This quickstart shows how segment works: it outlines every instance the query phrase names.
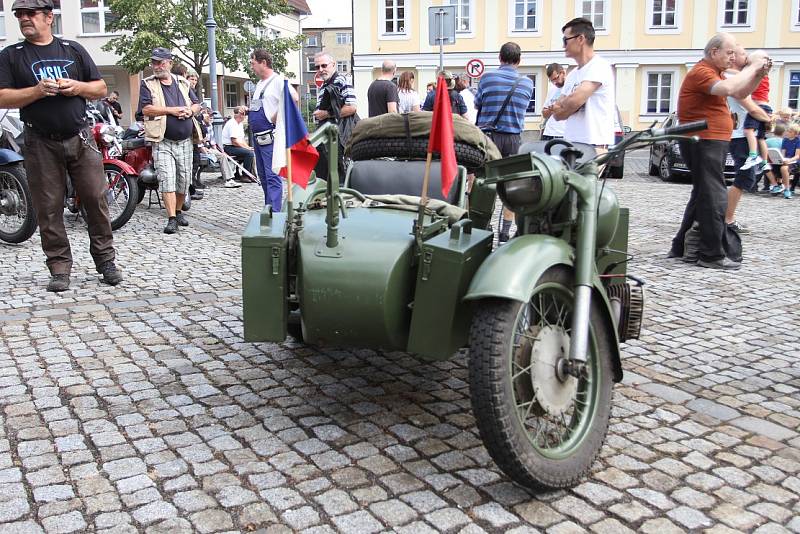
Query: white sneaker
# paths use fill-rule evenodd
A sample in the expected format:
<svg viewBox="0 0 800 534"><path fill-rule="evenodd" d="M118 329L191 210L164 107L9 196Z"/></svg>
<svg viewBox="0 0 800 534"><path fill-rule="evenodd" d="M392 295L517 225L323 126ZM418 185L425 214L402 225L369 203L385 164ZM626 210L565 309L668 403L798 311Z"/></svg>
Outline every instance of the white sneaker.
<svg viewBox="0 0 800 534"><path fill-rule="evenodd" d="M753 167L762 163L763 161L760 156L756 155L757 156L749 156L746 160L744 164L740 168L740 170L747 170Z"/></svg>
<svg viewBox="0 0 800 534"><path fill-rule="evenodd" d="M768 161L764 161L761 166L759 172L763 173L768 171L771 170L771 165Z"/></svg>
<svg viewBox="0 0 800 534"><path fill-rule="evenodd" d="M224 183L224 187L227 188L238 188L242 186L242 184L237 182L233 179L229 179Z"/></svg>

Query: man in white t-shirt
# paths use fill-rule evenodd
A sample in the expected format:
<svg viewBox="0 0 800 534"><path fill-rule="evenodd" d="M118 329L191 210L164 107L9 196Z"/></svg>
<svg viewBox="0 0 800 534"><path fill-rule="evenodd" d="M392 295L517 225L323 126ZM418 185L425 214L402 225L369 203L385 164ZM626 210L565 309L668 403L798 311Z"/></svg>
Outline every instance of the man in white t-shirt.
<svg viewBox="0 0 800 534"><path fill-rule="evenodd" d="M244 130L242 123L247 113L247 108L244 106L237 106L234 110L234 116L226 122L221 133L221 138L223 146L223 150L226 154L239 161L248 172L253 173L253 150L247 143ZM251 182L249 178L240 176L238 167L236 173L238 181Z"/></svg>
<svg viewBox="0 0 800 534"><path fill-rule="evenodd" d="M264 49L258 48L251 53L250 60L251 68L260 79L255 88L252 97L248 117L250 128L253 133L255 158L258 174L265 199L265 205L271 205L274 211L281 211L283 184L282 180L273 170L272 166L274 143L274 130L284 84L284 77L272 69L272 62L271 55ZM293 99L297 102L298 98L293 88L289 88Z"/></svg>
<svg viewBox="0 0 800 534"><path fill-rule="evenodd" d="M562 95L562 89L564 86L567 73L560 63L555 62L546 66L546 74L550 83L548 87L548 95L546 100L542 109L542 115L546 119L545 128L541 137L542 140L549 140L564 137L565 125L565 121L556 119L553 115L553 110L552 106Z"/></svg>
<svg viewBox="0 0 800 534"><path fill-rule="evenodd" d="M583 18L574 18L562 28L565 55L575 60L578 66L566 76L561 98L552 106L554 116L559 120L566 120L564 136L567 141L592 144L599 153L605 152L609 145L613 145L615 140L614 131L615 102L613 72L609 63L594 52L595 30L590 20Z"/></svg>

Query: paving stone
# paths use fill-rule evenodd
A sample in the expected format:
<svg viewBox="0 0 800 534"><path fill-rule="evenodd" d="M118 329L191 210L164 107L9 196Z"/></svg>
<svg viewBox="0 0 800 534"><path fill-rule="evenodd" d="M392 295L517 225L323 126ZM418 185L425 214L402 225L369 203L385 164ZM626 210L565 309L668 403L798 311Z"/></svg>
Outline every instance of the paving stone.
<svg viewBox="0 0 800 534"><path fill-rule="evenodd" d="M417 513L410 507L399 500L394 499L388 501L378 502L371 504L369 509L377 518L390 525L401 525L409 522L417 517Z"/></svg>
<svg viewBox="0 0 800 534"><path fill-rule="evenodd" d="M359 506L350 498L346 492L336 489L332 489L314 498L323 508L328 515L334 516L356 511Z"/></svg>
<svg viewBox="0 0 800 534"><path fill-rule="evenodd" d="M749 512L731 504L723 503L710 512L711 516L718 520L735 529L745 531L750 530L766 521L766 519L756 514Z"/></svg>
<svg viewBox="0 0 800 534"><path fill-rule="evenodd" d="M564 520L564 516L556 511L546 503L538 501L532 500L529 502L521 504L514 507L514 511L523 519L529 523L537 527L544 528Z"/></svg>
<svg viewBox="0 0 800 534"><path fill-rule="evenodd" d="M344 533L370 533L382 531L383 527L380 522L367 512L362 510L349 514L331 518L338 530Z"/></svg>
<svg viewBox="0 0 800 534"><path fill-rule="evenodd" d="M472 511L475 517L487 522L495 528L505 527L511 524L519 522L519 518L513 514L505 510L502 505L495 503L489 503L473 508Z"/></svg>
<svg viewBox="0 0 800 534"><path fill-rule="evenodd" d="M303 507L285 511L281 517L284 523L295 531L307 528L318 523L320 519L318 512L308 505Z"/></svg>
<svg viewBox="0 0 800 534"><path fill-rule="evenodd" d="M233 528L233 523L229 514L220 510L204 510L190 515L189 519L197 531L202 533L223 531L228 530Z"/></svg>
<svg viewBox="0 0 800 534"><path fill-rule="evenodd" d="M667 512L667 516L677 523L691 529L696 529L704 527L708 527L712 525L712 520L701 511L685 506L680 506Z"/></svg>
<svg viewBox="0 0 800 534"><path fill-rule="evenodd" d="M73 511L65 514L53 516L42 519L41 523L45 530L49 533L59 534L79 531L86 528L87 524L82 515L79 511Z"/></svg>
<svg viewBox="0 0 800 534"><path fill-rule="evenodd" d="M763 419L747 416L731 420L730 424L762 435L775 440L780 441L786 440L797 437L797 433L784 427Z"/></svg>

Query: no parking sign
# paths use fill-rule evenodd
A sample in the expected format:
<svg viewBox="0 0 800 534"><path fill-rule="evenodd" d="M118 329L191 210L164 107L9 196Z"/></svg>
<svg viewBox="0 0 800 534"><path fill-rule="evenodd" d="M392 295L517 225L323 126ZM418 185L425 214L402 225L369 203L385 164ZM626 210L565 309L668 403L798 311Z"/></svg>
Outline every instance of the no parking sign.
<svg viewBox="0 0 800 534"><path fill-rule="evenodd" d="M467 63L465 71L468 77L475 78L480 78L483 73L485 68L484 64L481 60L476 58L477 59L472 59Z"/></svg>

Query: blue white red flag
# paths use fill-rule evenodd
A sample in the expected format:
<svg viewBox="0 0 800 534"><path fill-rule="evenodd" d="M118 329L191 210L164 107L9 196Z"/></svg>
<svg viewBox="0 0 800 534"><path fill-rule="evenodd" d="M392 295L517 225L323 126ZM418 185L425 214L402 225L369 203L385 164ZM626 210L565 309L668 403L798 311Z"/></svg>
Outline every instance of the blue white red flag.
<svg viewBox="0 0 800 534"><path fill-rule="evenodd" d="M273 155L272 163L273 171L286 178L288 174L288 165L286 151L288 147L290 151L292 175L292 182L306 189L311 174L319 158L317 150L308 142L308 132L288 85L288 81L284 79L284 85L279 104L274 134Z"/></svg>

